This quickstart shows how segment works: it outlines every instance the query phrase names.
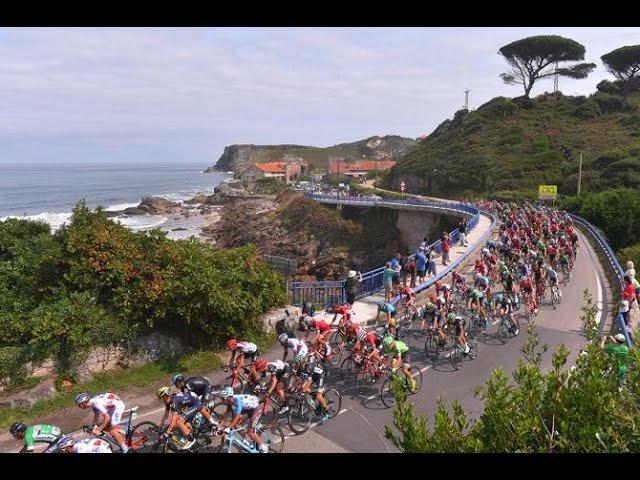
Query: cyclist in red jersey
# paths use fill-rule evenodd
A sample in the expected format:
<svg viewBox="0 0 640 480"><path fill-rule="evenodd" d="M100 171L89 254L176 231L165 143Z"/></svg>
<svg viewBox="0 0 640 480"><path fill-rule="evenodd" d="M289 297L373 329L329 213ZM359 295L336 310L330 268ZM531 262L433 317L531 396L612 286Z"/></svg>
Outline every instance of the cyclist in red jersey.
<svg viewBox="0 0 640 480"><path fill-rule="evenodd" d="M335 313L334 317L332 320L330 325L332 326L339 315L342 315L338 323L339 328L343 327L345 323L351 323L351 316L352 312L349 304L338 306L334 306L333 313Z"/></svg>

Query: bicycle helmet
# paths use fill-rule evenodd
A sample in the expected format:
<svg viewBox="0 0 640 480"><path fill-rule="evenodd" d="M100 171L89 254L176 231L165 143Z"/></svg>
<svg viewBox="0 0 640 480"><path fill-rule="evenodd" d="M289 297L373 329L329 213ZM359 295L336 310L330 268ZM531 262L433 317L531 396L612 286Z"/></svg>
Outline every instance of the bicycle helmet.
<svg viewBox="0 0 640 480"><path fill-rule="evenodd" d="M293 361L293 362L297 364L301 364L305 362L305 356L303 355L296 355Z"/></svg>
<svg viewBox="0 0 640 480"><path fill-rule="evenodd" d="M178 384L178 383L183 382L186 380L184 375L180 374L178 374L173 377L173 383L176 387Z"/></svg>
<svg viewBox="0 0 640 480"><path fill-rule="evenodd" d="M438 280L435 284L436 291L437 290L441 290L442 288L442 283L439 281Z"/></svg>
<svg viewBox="0 0 640 480"><path fill-rule="evenodd" d="M273 373L277 371L277 365L273 362L269 362L267 365L267 371Z"/></svg>
<svg viewBox="0 0 640 480"><path fill-rule="evenodd" d="M383 347L385 348L389 345L394 341L392 337L390 336L385 336L382 342Z"/></svg>
<svg viewBox="0 0 640 480"><path fill-rule="evenodd" d="M614 338L617 342L621 342L620 343L625 342L625 337L623 333L619 333L615 335Z"/></svg>
<svg viewBox="0 0 640 480"><path fill-rule="evenodd" d="M90 399L89 395L85 392L78 394L75 398L75 404L78 405L79 405L89 400Z"/></svg>
<svg viewBox="0 0 640 480"><path fill-rule="evenodd" d="M282 343L286 341L287 341L288 337L289 336L285 333L283 333L279 335L278 340L281 344Z"/></svg>
<svg viewBox="0 0 640 480"><path fill-rule="evenodd" d="M367 335L367 331L363 328L364 329L360 329L360 330L357 334L357 339L362 342L363 341L364 341Z"/></svg>
<svg viewBox="0 0 640 480"><path fill-rule="evenodd" d="M437 300L437 295L435 293L431 293L433 294L430 294L429 298L431 302L431 303L435 303Z"/></svg>
<svg viewBox="0 0 640 480"><path fill-rule="evenodd" d="M232 387L228 386L224 388L223 388L220 393L220 397L225 398L227 398L234 395L234 391Z"/></svg>
<svg viewBox="0 0 640 480"><path fill-rule="evenodd" d="M309 316L308 316L304 319L304 323L309 327L311 327L315 326L315 320L313 317Z"/></svg>
<svg viewBox="0 0 640 480"><path fill-rule="evenodd" d="M75 444L75 438L70 435L66 435L62 437L61 437L56 444L56 447L61 450L71 447Z"/></svg>
<svg viewBox="0 0 640 480"><path fill-rule="evenodd" d="M383 301L377 301L376 306L377 304L378 309L379 308L383 307L384 303Z"/></svg>
<svg viewBox="0 0 640 480"><path fill-rule="evenodd" d="M164 386L166 387L161 387L157 392L157 394L158 398L162 398L166 396L170 396L171 394L171 389L172 388Z"/></svg>
<svg viewBox="0 0 640 480"><path fill-rule="evenodd" d="M454 319L456 321L461 321L463 320L462 316L458 315L456 315Z"/></svg>
<svg viewBox="0 0 640 480"><path fill-rule="evenodd" d="M264 370L266 367L267 363L265 359L263 358L259 358L254 362L254 366L256 370Z"/></svg>
<svg viewBox="0 0 640 480"><path fill-rule="evenodd" d="M229 339L226 343L226 347L230 349L234 349L236 348L238 343L237 340L232 338L233 339Z"/></svg>
<svg viewBox="0 0 640 480"><path fill-rule="evenodd" d="M15 436L17 433L26 431L27 427L26 423L20 422L16 422L10 427L10 431L11 435Z"/></svg>
<svg viewBox="0 0 640 480"><path fill-rule="evenodd" d="M448 320L452 320L456 319L456 317L455 313L451 312L447 315Z"/></svg>

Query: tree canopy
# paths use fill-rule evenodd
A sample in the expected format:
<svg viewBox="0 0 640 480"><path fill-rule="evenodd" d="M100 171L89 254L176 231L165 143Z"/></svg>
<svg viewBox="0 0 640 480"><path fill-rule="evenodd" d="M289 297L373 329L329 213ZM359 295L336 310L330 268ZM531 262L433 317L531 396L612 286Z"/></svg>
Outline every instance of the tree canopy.
<svg viewBox="0 0 640 480"><path fill-rule="evenodd" d="M554 64L584 60L585 47L572 39L552 35L550 36L532 36L511 43L500 48L498 53L504 57L508 64L512 67L510 71L500 75L504 82L509 85L522 84L527 99L535 82L541 79L553 76L555 72ZM557 71L560 76L578 79L586 78L597 65L590 63L580 63L558 68Z"/></svg>

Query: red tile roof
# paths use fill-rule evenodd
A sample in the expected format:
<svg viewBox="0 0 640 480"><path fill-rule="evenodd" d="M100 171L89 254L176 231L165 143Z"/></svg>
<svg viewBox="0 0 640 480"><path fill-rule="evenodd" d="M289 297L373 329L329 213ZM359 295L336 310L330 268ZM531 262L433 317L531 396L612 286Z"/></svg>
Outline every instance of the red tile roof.
<svg viewBox="0 0 640 480"><path fill-rule="evenodd" d="M262 171L266 173L280 173L285 174L285 167L286 163L282 162L267 162L265 163L254 163L255 167Z"/></svg>

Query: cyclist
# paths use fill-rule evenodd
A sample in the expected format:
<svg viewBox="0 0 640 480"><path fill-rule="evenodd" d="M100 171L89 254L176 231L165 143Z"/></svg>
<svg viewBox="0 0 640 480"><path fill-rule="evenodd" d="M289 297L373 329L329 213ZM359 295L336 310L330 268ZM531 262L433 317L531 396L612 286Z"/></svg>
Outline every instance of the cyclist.
<svg viewBox="0 0 640 480"><path fill-rule="evenodd" d="M112 393L105 393L91 398L87 393L80 393L75 398L75 402L78 407L82 409L92 408L94 415L94 419L93 423L96 424L92 432L93 436L99 436L105 428L116 441L121 448L122 453L127 453L129 450L124 437L119 428L122 414L125 408L124 404L118 396ZM102 422L98 424L100 417L102 417Z"/></svg>
<svg viewBox="0 0 640 480"><path fill-rule="evenodd" d="M235 339L231 338L226 343L227 348L232 351L230 359L225 371L229 371L233 368L234 360L236 361L236 366L232 373L237 374L244 365L245 359L248 359L251 364L259 355L258 347L255 343L249 342L239 342Z"/></svg>
<svg viewBox="0 0 640 480"><path fill-rule="evenodd" d="M300 390L304 393L309 393L314 395L316 399L319 411L322 416L322 423L326 422L330 417L332 413L327 410L328 403L324 395L325 369L321 364L315 361L312 356L306 364L305 368L300 371L300 376L304 379ZM314 386L312 391L312 385Z"/></svg>
<svg viewBox="0 0 640 480"><path fill-rule="evenodd" d="M513 306L512 301L509 296L503 293L498 293L495 298L496 304L496 310L497 314L502 315L506 315L509 320L511 324L511 331L517 336L519 332L513 313Z"/></svg>
<svg viewBox="0 0 640 480"><path fill-rule="evenodd" d="M56 426L45 424L39 424L28 426L22 422L15 422L10 428L10 433L15 439L23 441L23 446L18 453L33 453L35 443L47 443L51 445L45 449L43 453L47 453L48 450L52 450L53 443L62 436L61 430Z"/></svg>
<svg viewBox="0 0 640 480"><path fill-rule="evenodd" d="M564 250L562 254L561 252L560 258L560 262L561 270L566 273L567 275L570 270L569 263L569 256L566 252L566 250Z"/></svg>
<svg viewBox="0 0 640 480"><path fill-rule="evenodd" d="M227 408L221 419L220 425L222 428L229 413L233 414L228 426L222 431L228 435L231 430L237 427L241 427L244 422L248 420L247 436L254 440L259 451L263 453L268 453L268 447L262 440L255 430L262 415L263 408L259 407L260 401L256 395L236 395L231 387L226 387L221 391L220 395Z"/></svg>
<svg viewBox="0 0 640 480"><path fill-rule="evenodd" d="M529 276L521 277L520 287L523 293L525 300L525 302L529 307L533 315L537 315L538 311L535 297L533 294L533 282Z"/></svg>
<svg viewBox="0 0 640 480"><path fill-rule="evenodd" d="M454 331L458 344L463 347L463 353L465 356L470 352L470 348L468 345L466 335L463 324L463 319L460 315L450 314L449 319L453 315L453 319L449 320L449 325Z"/></svg>
<svg viewBox="0 0 640 480"><path fill-rule="evenodd" d="M192 428L189 422L193 420L202 407L201 403L195 393L190 391L171 393L170 387L161 387L157 392L157 396L165 404L165 411L160 423L161 428L170 417L169 424L164 434L165 437L169 437L176 426L183 434L185 440L181 447L188 450L195 442L192 432Z"/></svg>
<svg viewBox="0 0 640 480"><path fill-rule="evenodd" d="M383 301L377 301L377 313L375 323L377 326L379 316L381 312L385 312L387 319L387 323L390 327L395 328L395 318L397 314L395 307L389 303L381 302Z"/></svg>
<svg viewBox="0 0 640 480"><path fill-rule="evenodd" d="M288 355L290 349L293 353L294 357L302 357L303 360L307 356L308 352L308 348L305 341L300 339L294 338L290 338L285 334L281 334L277 339L284 348L284 353L282 361L285 362Z"/></svg>
<svg viewBox="0 0 640 480"><path fill-rule="evenodd" d="M192 392L198 397L201 402L200 412L207 421L211 424L216 424L208 410L207 405L213 387L208 378L201 376L196 376L185 378L183 374L178 374L173 377L173 384L183 393Z"/></svg>
<svg viewBox="0 0 640 480"><path fill-rule="evenodd" d="M56 449L61 453L113 453L109 443L99 438L76 439L69 435L65 435L56 443Z"/></svg>
<svg viewBox="0 0 640 480"><path fill-rule="evenodd" d="M474 288L471 292L469 298L468 308L472 309L472 310L477 308L479 312L482 316L486 323L486 314L484 308L484 294L478 289Z"/></svg>
<svg viewBox="0 0 640 480"><path fill-rule="evenodd" d="M405 305L405 309L409 310L410 309L415 313L416 309L415 304L415 293L413 289L405 286L401 288L400 293L401 299L403 295L406 296Z"/></svg>
<svg viewBox="0 0 640 480"><path fill-rule="evenodd" d="M339 306L335 304L333 308L334 317L330 324L332 327L339 314L341 315L340 319L338 323L338 328L342 328L346 323L351 323L351 314L352 316L351 306L348 304Z"/></svg>
<svg viewBox="0 0 640 480"><path fill-rule="evenodd" d="M423 313L420 328L421 333L424 331L425 323L428 323L430 327L435 326L436 320L436 305L433 303L437 300L433 294L424 306L423 309Z"/></svg>
<svg viewBox="0 0 640 480"><path fill-rule="evenodd" d="M308 329L316 329L317 335L315 340L320 346L326 347L328 343L328 338L331 332L331 328L324 320L318 319L314 319L311 317L306 317L305 323Z"/></svg>
<svg viewBox="0 0 640 480"><path fill-rule="evenodd" d="M549 265L546 269L546 278L548 279L550 288L553 290L554 285L557 289L558 295L560 297L562 296L560 288L558 284L558 275L556 271Z"/></svg>
<svg viewBox="0 0 640 480"><path fill-rule="evenodd" d="M464 276L456 272L456 270L452 270L452 284L454 288L458 288L459 289L464 290L466 286L466 284Z"/></svg>
<svg viewBox="0 0 640 480"><path fill-rule="evenodd" d="M411 353L408 346L402 341L395 340L390 336L388 336L383 339L383 353L388 354L389 364L393 371L400 367L406 378L409 386L409 390L413 393L417 390L417 386L409 369L410 369Z"/></svg>
<svg viewBox="0 0 640 480"><path fill-rule="evenodd" d="M266 392L266 397L270 397L275 389L281 407L277 414L283 414L287 412L289 408L285 402L286 396L285 391L286 385L293 371L289 364L280 360L276 360L267 363L265 369L270 375L269 385ZM260 363L257 368L262 366Z"/></svg>

